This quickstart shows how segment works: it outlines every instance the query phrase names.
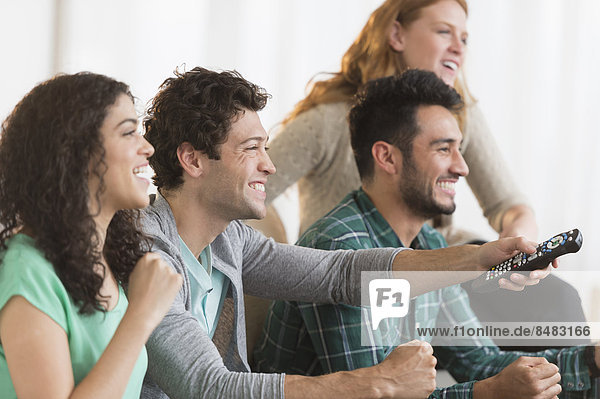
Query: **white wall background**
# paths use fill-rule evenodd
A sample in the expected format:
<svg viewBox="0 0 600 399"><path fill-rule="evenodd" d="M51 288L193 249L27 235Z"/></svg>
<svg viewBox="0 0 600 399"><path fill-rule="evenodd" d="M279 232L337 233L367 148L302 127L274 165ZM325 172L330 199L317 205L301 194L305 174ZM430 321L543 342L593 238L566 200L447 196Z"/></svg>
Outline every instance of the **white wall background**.
<svg viewBox="0 0 600 399"><path fill-rule="evenodd" d="M237 69L248 79L265 87L274 97L261 116L267 129L276 125L303 95L306 83L317 72L337 70L341 56L381 0L31 0L11 1L0 1L0 117L4 118L20 98L37 83L59 72L93 71L106 74L129 83L143 106L156 91L158 86L177 66L191 68L198 65L216 69ZM469 53L466 67L470 88L478 99L510 168L499 180L512 175L529 197L537 213L541 239L576 226L585 234L585 245L581 252L563 259L560 267L570 270L598 270L598 258L594 251L600 247L600 185L594 180L600 176L600 163L595 156L600 145L597 123L600 112L600 85L597 71L600 64L600 0L469 0ZM457 222L490 238L494 237L467 186L462 184L458 198ZM580 287L586 303L600 296L599 281L572 281ZM586 311L600 320L600 312L590 307ZM293 216L287 225L295 226Z"/></svg>

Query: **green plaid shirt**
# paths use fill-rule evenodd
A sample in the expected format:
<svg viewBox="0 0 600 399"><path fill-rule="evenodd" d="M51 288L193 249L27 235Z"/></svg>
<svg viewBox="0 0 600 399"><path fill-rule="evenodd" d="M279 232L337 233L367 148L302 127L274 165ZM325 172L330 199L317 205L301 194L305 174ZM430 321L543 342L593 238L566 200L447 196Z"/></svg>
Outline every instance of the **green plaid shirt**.
<svg viewBox="0 0 600 399"><path fill-rule="evenodd" d="M318 375L370 366L380 363L395 347L382 345L392 328L380 328L369 335L370 346L361 346L361 320L369 320L365 313L369 310L345 305L323 305L301 302L277 301L272 304L266 319L263 335L256 345L254 353L255 372L280 372L305 375ZM354 249L403 246L395 233L364 192L360 189L349 194L330 212L310 227L299 239L298 245L328 250L341 249ZM488 338L474 338L472 346L437 347L435 353L438 360L460 383L434 392L431 398L472 398L473 382L493 376L521 356L533 354L518 352L503 352ZM415 339L431 341L431 336L417 336L416 327L435 327L436 323L450 323L472 328L480 325L470 306L467 295L460 286L456 285L422 295L412 300L409 309L409 316L404 318L398 330L403 342ZM583 348L576 347L560 350L547 350L532 355L543 356L560 367L563 389L562 398L594 398L589 372L583 361ZM444 238L430 226L424 225L410 247L416 249L433 249L447 246Z"/></svg>

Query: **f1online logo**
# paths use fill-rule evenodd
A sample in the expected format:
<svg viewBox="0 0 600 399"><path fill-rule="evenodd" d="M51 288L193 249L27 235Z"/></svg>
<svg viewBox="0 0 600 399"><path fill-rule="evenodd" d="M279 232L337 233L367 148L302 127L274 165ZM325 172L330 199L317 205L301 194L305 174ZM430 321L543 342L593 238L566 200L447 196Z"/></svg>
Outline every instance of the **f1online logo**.
<svg viewBox="0 0 600 399"><path fill-rule="evenodd" d="M397 318L406 316L409 310L410 294L410 285L408 281L404 279L374 279L369 282L369 293L371 312L371 319L372 329L375 330L379 327L379 323L386 318Z"/></svg>

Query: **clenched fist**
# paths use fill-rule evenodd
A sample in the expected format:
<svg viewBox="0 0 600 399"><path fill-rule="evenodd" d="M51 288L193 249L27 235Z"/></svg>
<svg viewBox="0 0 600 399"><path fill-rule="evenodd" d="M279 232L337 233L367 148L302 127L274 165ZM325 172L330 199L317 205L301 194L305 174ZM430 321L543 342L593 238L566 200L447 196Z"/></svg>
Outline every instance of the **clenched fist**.
<svg viewBox="0 0 600 399"><path fill-rule="evenodd" d="M150 329L154 329L166 314L182 284L182 277L171 268L158 254L149 252L144 255L137 263L129 279L128 299L129 303L128 312L143 317Z"/></svg>
<svg viewBox="0 0 600 399"><path fill-rule="evenodd" d="M414 340L408 343L398 346L384 361L377 366L382 374L390 379L390 391L385 393L384 397L405 398L426 398L435 390L436 384L435 379L436 375L435 366L437 361L433 354L433 350L430 343Z"/></svg>
<svg viewBox="0 0 600 399"><path fill-rule="evenodd" d="M473 395L474 399L482 398L525 399L551 399L556 398L561 391L559 370L557 366L548 362L545 358L535 357L521 357L512 363L495 376L479 382L475 383Z"/></svg>

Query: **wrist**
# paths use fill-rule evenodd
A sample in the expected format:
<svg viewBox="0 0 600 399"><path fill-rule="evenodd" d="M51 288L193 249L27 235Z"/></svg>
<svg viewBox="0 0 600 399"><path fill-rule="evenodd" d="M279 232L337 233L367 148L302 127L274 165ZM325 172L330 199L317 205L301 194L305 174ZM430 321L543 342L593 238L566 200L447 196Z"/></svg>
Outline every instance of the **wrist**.
<svg viewBox="0 0 600 399"><path fill-rule="evenodd" d="M496 399L497 397L494 387L495 387L495 382L496 376L475 382L473 386L473 399Z"/></svg>
<svg viewBox="0 0 600 399"><path fill-rule="evenodd" d="M529 240L536 240L538 233L538 229L533 210L529 206L522 204L514 206L507 210L501 220L500 235L503 237L522 235L526 236Z"/></svg>
<svg viewBox="0 0 600 399"><path fill-rule="evenodd" d="M296 399L309 397L317 399L326 399L340 397L350 399L358 397L379 398L385 397L381 392L385 392L373 378L363 378L372 376L368 373L363 373L363 370L373 369L373 367L369 367L364 369L358 369L351 371L344 371L318 376L303 376L286 374L284 378L284 397L287 399Z"/></svg>
<svg viewBox="0 0 600 399"><path fill-rule="evenodd" d="M135 308L136 307L129 306L126 311L120 324L128 324L142 335L148 338L156 326L156 324L149 315L142 311Z"/></svg>
<svg viewBox="0 0 600 399"><path fill-rule="evenodd" d="M487 271L491 267L490 263L487 259L486 252L487 251L486 244L481 245L467 244L466 247L472 247L473 256L472 257L472 265L475 265L477 271Z"/></svg>

